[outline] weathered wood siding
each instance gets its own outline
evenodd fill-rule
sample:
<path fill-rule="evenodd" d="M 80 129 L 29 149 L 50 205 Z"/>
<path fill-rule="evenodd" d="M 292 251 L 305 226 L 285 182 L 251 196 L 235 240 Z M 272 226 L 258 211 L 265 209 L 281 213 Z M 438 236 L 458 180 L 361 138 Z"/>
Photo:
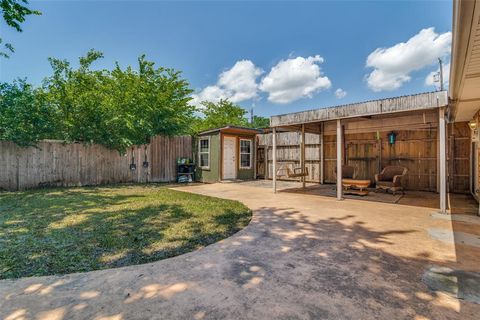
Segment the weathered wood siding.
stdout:
<path fill-rule="evenodd" d="M 11 142 L 0 141 L 0 189 L 9 190 L 18 190 L 49 186 L 72 186 L 95 185 L 129 182 L 152 182 L 171 181 L 175 180 L 175 162 L 177 157 L 192 157 L 192 142 L 190 136 L 166 137 L 157 136 L 153 138 L 150 144 L 130 148 L 124 155 L 99 145 L 67 144 L 60 141 L 46 140 L 39 143 L 37 147 L 20 147 Z M 130 163 L 136 163 L 136 170 L 130 170 Z M 145 161 L 149 163 L 148 167 L 142 166 Z"/>
<path fill-rule="evenodd" d="M 374 175 L 386 166 L 391 165 L 400 165 L 409 169 L 405 181 L 406 189 L 411 190 L 437 191 L 437 150 L 438 146 L 437 127 L 433 127 L 409 130 L 395 130 L 397 135 L 395 144 L 389 145 L 387 135 L 389 131 L 378 131 L 378 138 L 376 132 L 368 132 L 346 133 L 345 138 L 344 152 L 347 164 L 357 167 L 357 178 L 374 180 Z M 451 192 L 469 193 L 469 151 L 470 143 L 467 123 L 458 123 L 449 127 L 451 146 L 448 150 L 449 186 Z M 300 166 L 300 134 L 295 132 L 278 133 L 277 144 L 277 167 L 283 166 L 296 167 Z M 309 171 L 308 182 L 320 182 L 320 148 L 319 135 L 306 133 L 306 165 Z M 324 138 L 324 175 L 326 183 L 335 183 L 334 172 L 336 165 L 336 136 L 328 133 Z M 259 147 L 267 146 L 268 179 L 272 179 L 272 143 L 271 134 L 259 135 Z M 281 179 L 289 179 L 285 177 Z"/>

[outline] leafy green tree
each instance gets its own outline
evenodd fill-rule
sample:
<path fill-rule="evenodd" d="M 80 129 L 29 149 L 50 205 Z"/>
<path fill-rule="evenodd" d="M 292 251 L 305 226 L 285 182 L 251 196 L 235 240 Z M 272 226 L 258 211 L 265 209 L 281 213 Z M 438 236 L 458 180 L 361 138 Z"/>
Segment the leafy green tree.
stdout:
<path fill-rule="evenodd" d="M 238 126 L 247 126 L 248 122 L 245 116 L 247 111 L 239 106 L 227 100 L 221 100 L 217 103 L 211 102 L 202 102 L 202 107 L 199 111 L 204 115 L 196 120 L 193 126 L 193 131 L 196 133 L 210 129 L 217 128 L 229 125 Z"/>
<path fill-rule="evenodd" d="M 12 141 L 22 146 L 27 146 L 34 145 L 38 140 L 46 138 L 55 138 L 55 111 L 48 107 L 39 91 L 35 89 L 24 80 L 18 80 L 11 84 L 5 83 L 0 83 L 0 140 L 7 140 Z"/>
<path fill-rule="evenodd" d="M 43 92 L 48 105 L 57 112 L 59 123 L 57 134 L 63 139 L 72 142 L 95 143 L 124 152 L 129 146 L 147 143 L 151 137 L 158 134 L 169 135 L 187 133 L 194 117 L 194 108 L 189 105 L 191 91 L 187 81 L 181 78 L 180 72 L 163 67 L 155 68 L 154 63 L 146 60 L 144 55 L 138 59 L 138 71 L 130 67 L 123 69 L 117 64 L 113 70 L 91 70 L 92 64 L 104 56 L 101 52 L 90 50 L 85 56 L 80 58 L 78 69 L 73 69 L 68 61 L 49 58 L 53 71 L 53 75 L 45 79 L 43 85 Z"/>
<path fill-rule="evenodd" d="M 253 115 L 253 122 L 251 122 L 247 125 L 252 128 L 259 129 L 267 128 L 270 126 L 270 122 L 269 118 Z"/>
<path fill-rule="evenodd" d="M 0 0 L 0 8 L 4 20 L 7 25 L 13 28 L 18 32 L 22 32 L 21 24 L 25 21 L 26 16 L 31 15 L 38 15 L 42 14 L 37 10 L 33 10 L 27 7 L 29 1 L 25 0 Z M 0 56 L 7 58 L 9 57 L 9 53 L 14 53 L 14 48 L 10 43 L 6 43 L 0 51 Z M 0 45 L 2 44 L 2 40 L 0 37 Z"/>

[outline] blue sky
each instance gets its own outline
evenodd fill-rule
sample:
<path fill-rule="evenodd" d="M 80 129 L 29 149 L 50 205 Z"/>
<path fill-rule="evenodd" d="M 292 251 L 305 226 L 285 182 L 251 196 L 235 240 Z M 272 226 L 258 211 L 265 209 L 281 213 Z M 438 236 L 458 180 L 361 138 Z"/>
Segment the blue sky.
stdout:
<path fill-rule="evenodd" d="M 105 53 L 105 59 L 95 64 L 95 68 L 111 68 L 116 60 L 122 66 L 135 65 L 137 57 L 144 53 L 159 65 L 181 70 L 196 92 L 195 101 L 228 97 L 247 109 L 254 105 L 255 113 L 265 116 L 373 99 L 434 90 L 434 86 L 426 84 L 426 77 L 438 68 L 435 62 L 437 55 L 448 61 L 452 13 L 452 3 L 448 1 L 427 2 L 423 1 L 326 2 L 322 1 L 296 2 L 251 1 L 177 2 L 153 1 L 32 1 L 31 6 L 43 12 L 42 16 L 29 17 L 20 34 L 1 24 L 1 33 L 4 40 L 13 44 L 17 50 L 10 59 L 0 59 L 0 81 L 9 81 L 21 76 L 38 85 L 51 70 L 47 58 L 51 56 L 75 61 L 92 47 Z"/>

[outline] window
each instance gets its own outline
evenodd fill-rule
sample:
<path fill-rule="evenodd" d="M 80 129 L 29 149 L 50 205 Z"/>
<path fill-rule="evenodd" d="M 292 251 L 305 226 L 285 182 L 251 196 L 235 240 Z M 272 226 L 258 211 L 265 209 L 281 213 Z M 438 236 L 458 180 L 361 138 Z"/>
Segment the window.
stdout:
<path fill-rule="evenodd" d="M 240 168 L 245 169 L 250 169 L 251 167 L 252 146 L 252 140 L 240 139 Z"/>
<path fill-rule="evenodd" d="M 208 169 L 210 168 L 209 164 L 210 160 L 210 138 L 208 137 L 206 138 L 200 138 L 199 143 L 199 166 L 204 169 Z"/>

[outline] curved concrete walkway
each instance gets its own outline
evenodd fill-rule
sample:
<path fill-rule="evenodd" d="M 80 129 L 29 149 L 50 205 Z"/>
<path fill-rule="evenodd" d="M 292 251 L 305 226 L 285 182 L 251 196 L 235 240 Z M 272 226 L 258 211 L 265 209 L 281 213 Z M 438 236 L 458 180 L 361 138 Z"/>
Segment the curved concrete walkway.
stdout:
<path fill-rule="evenodd" d="M 429 236 L 428 229 L 435 228 L 480 235 L 480 225 L 433 218 L 430 209 L 351 200 L 338 202 L 333 199 L 309 195 L 282 193 L 272 194 L 270 189 L 238 184 L 215 184 L 178 188 L 185 191 L 239 200 L 255 210 L 251 224 L 236 235 L 198 251 L 150 264 L 61 276 L 37 277 L 0 281 L 0 319 L 204 319 L 478 319 L 480 305 L 455 299 L 444 294 L 431 292 L 422 282 L 422 274 L 431 264 L 480 272 L 480 248 L 436 240 Z"/>

